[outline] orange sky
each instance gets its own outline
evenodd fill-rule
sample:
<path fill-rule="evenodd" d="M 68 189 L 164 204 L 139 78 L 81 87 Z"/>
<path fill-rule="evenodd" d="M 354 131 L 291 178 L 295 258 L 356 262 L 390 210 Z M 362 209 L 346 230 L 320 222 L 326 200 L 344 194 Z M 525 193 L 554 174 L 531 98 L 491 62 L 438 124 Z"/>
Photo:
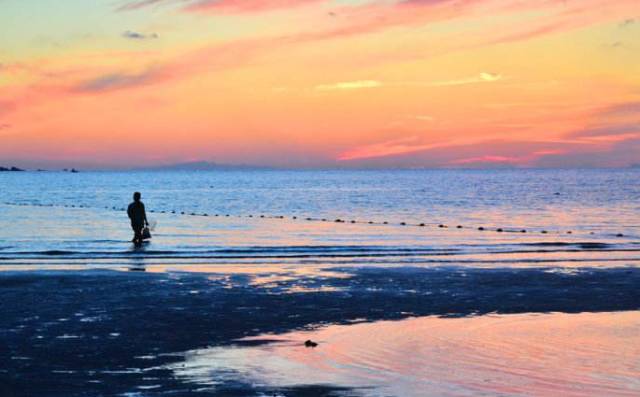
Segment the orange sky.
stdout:
<path fill-rule="evenodd" d="M 636 0 L 502 0 L 99 0 L 6 0 L 0 5 L 0 165 L 55 167 L 119 168 L 204 160 L 222 163 L 299 167 L 624 167 L 640 162 L 640 3 Z"/>

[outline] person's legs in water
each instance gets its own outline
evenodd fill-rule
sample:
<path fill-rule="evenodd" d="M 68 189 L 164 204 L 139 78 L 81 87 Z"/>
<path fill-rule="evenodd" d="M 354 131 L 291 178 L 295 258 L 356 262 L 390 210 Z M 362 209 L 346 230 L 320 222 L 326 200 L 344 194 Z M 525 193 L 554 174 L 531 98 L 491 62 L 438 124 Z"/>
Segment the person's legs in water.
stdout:
<path fill-rule="evenodd" d="M 144 226 L 143 224 L 133 224 L 132 222 L 132 228 L 134 232 L 134 236 L 132 242 L 137 245 L 141 245 L 143 240 L 142 235 L 142 233 Z"/>

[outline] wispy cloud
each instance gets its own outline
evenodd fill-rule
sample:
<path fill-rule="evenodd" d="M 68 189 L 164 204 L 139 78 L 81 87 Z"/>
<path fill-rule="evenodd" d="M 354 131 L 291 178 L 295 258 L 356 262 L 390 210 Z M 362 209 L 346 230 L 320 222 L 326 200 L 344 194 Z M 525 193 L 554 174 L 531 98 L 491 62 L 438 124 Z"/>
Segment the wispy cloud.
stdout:
<path fill-rule="evenodd" d="M 186 7 L 187 11 L 207 12 L 216 11 L 224 11 L 236 13 L 250 13 L 259 12 L 305 6 L 314 3 L 326 2 L 326 0 L 199 0 L 194 2 Z"/>
<path fill-rule="evenodd" d="M 482 72 L 477 76 L 468 78 L 452 80 L 439 81 L 428 83 L 423 83 L 424 85 L 436 87 L 447 86 L 454 86 L 471 84 L 482 83 L 487 83 L 496 82 L 503 79 L 502 75 L 496 73 Z"/>
<path fill-rule="evenodd" d="M 129 11 L 136 10 L 152 6 L 156 6 L 166 4 L 176 4 L 181 5 L 183 10 L 189 12 L 215 12 L 242 13 L 251 13 L 305 6 L 314 3 L 318 3 L 327 2 L 327 0 L 128 0 L 118 6 L 118 11 Z"/>
<path fill-rule="evenodd" d="M 84 93 L 96 93 L 140 86 L 150 83 L 156 75 L 154 69 L 137 74 L 133 73 L 129 74 L 125 73 L 112 73 L 99 76 L 83 82 L 74 87 L 74 91 Z"/>
<path fill-rule="evenodd" d="M 487 164 L 508 164 L 512 165 L 517 163 L 521 161 L 521 158 L 517 157 L 500 156 L 492 155 L 486 155 L 482 156 L 453 160 L 448 164 L 455 165 L 463 165 L 478 164 L 482 163 Z"/>
<path fill-rule="evenodd" d="M 436 87 L 456 86 L 472 84 L 497 82 L 503 79 L 502 75 L 495 73 L 482 72 L 478 76 L 467 78 L 441 81 L 425 82 L 416 81 L 404 82 L 383 82 L 376 80 L 362 80 L 341 82 L 329 84 L 325 84 L 314 86 L 315 90 L 321 91 L 352 90 L 383 87 L 384 86 L 413 86 Z M 422 120 L 432 121 L 432 118 L 422 116 Z M 420 119 L 421 116 L 416 116 L 415 119 Z"/>
<path fill-rule="evenodd" d="M 376 80 L 360 80 L 356 81 L 339 82 L 331 84 L 327 84 L 317 85 L 314 90 L 322 91 L 345 90 L 352 90 L 381 87 L 383 84 Z"/>
<path fill-rule="evenodd" d="M 600 126 L 576 131 L 570 134 L 570 137 L 605 137 L 619 135 L 636 134 L 636 133 L 640 134 L 640 124 L 636 123 L 631 124 L 613 125 Z"/>
<path fill-rule="evenodd" d="M 375 158 L 384 157 L 432 149 L 439 147 L 447 146 L 451 144 L 450 142 L 426 143 L 422 143 L 419 137 L 415 136 L 411 136 L 369 145 L 360 146 L 345 152 L 338 156 L 337 161 L 347 161 L 361 159 Z"/>
<path fill-rule="evenodd" d="M 640 117 L 640 101 L 629 101 L 610 105 L 599 110 L 598 114 L 606 116 L 611 115 L 617 116 L 634 115 Z"/>
<path fill-rule="evenodd" d="M 156 39 L 159 37 L 157 33 L 152 33 L 146 34 L 134 31 L 128 30 L 124 32 L 123 31 L 122 35 L 124 38 L 134 40 L 141 40 Z"/>
<path fill-rule="evenodd" d="M 164 3 L 173 2 L 173 0 L 127 0 L 119 5 L 117 8 L 118 11 L 130 11 L 144 8 L 157 5 Z"/>

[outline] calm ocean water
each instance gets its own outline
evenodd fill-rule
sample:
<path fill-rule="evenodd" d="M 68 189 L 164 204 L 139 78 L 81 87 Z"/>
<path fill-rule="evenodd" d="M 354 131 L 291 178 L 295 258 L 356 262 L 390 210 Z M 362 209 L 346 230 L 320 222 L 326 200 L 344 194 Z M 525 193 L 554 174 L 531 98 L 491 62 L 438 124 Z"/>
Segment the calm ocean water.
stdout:
<path fill-rule="evenodd" d="M 156 172 L 83 172 L 76 174 L 57 172 L 0 173 L 0 260 L 1 264 L 62 263 L 125 263 L 133 258 L 143 258 L 151 263 L 258 263 L 286 261 L 296 263 L 398 263 L 504 265 L 527 265 L 532 263 L 597 264 L 614 261 L 634 265 L 640 256 L 640 170 L 494 170 L 284 171 Z M 141 190 L 150 218 L 158 223 L 151 243 L 138 251 L 130 245 L 131 232 L 124 210 L 134 191 Z"/>

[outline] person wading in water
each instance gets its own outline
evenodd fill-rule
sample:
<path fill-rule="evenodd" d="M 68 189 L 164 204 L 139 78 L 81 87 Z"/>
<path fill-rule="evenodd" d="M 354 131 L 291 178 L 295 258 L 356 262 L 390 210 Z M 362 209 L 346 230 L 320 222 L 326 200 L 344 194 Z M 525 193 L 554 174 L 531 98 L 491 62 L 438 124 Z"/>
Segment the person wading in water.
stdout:
<path fill-rule="evenodd" d="M 127 214 L 131 221 L 131 226 L 134 232 L 134 236 L 132 242 L 136 245 L 141 245 L 143 240 L 143 231 L 144 227 L 148 225 L 148 220 L 147 222 L 145 207 L 141 200 L 141 193 L 136 191 L 133 195 L 133 201 L 128 207 Z"/>

